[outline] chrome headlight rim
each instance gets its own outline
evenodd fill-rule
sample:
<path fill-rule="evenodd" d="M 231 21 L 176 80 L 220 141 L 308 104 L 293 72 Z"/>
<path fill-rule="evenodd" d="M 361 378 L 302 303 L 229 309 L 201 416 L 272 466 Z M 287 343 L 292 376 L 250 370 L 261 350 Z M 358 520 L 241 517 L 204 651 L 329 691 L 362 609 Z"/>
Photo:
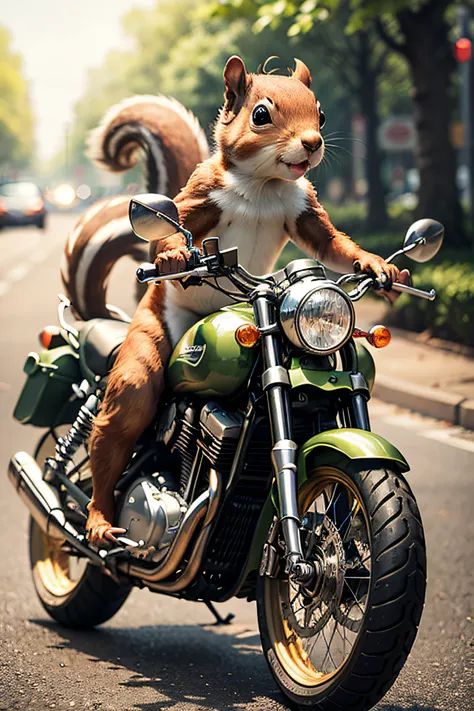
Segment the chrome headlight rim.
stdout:
<path fill-rule="evenodd" d="M 314 285 L 302 298 L 296 310 L 295 317 L 295 327 L 296 333 L 303 349 L 313 354 L 322 356 L 331 355 L 341 349 L 351 338 L 354 330 L 355 322 L 355 310 L 352 302 L 344 290 L 339 287 L 335 283 L 324 280 L 319 283 Z M 331 290 L 340 295 L 349 307 L 350 321 L 346 337 L 335 346 L 324 349 L 317 349 L 308 343 L 303 334 L 300 324 L 300 314 L 306 303 L 316 292 L 324 289 Z"/>

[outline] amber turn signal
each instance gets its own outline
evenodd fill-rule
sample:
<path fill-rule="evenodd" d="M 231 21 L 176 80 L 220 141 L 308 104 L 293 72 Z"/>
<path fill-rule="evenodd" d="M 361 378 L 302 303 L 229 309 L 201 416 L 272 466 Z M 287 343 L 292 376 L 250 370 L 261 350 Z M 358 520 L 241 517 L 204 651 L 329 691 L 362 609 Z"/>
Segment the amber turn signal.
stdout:
<path fill-rule="evenodd" d="M 41 343 L 45 349 L 49 349 L 53 336 L 55 336 L 57 332 L 57 328 L 53 326 L 47 326 L 42 330 L 40 334 L 39 339 Z"/>
<path fill-rule="evenodd" d="M 367 337 L 367 341 L 376 348 L 382 348 L 388 346 L 391 340 L 391 334 L 389 330 L 385 327 L 381 325 L 376 325 L 370 329 L 369 333 Z"/>
<path fill-rule="evenodd" d="M 376 325 L 368 332 L 356 328 L 353 332 L 353 338 L 358 338 L 365 337 L 372 346 L 376 348 L 382 348 L 390 344 L 391 338 L 391 334 L 388 328 L 381 325 Z"/>
<path fill-rule="evenodd" d="M 244 324 L 240 326 L 236 329 L 235 336 L 236 340 L 241 347 L 249 348 L 253 347 L 259 340 L 261 335 L 255 324 L 248 324 Z"/>

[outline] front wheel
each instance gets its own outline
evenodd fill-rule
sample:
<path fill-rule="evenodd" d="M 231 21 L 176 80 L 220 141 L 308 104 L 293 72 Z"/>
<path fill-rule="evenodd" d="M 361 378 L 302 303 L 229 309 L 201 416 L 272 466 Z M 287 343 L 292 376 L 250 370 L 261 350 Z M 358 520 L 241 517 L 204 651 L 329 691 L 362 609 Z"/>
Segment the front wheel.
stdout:
<path fill-rule="evenodd" d="M 346 470 L 320 466 L 314 469 L 300 492 L 300 509 L 304 528 L 303 541 L 307 558 L 317 561 L 321 573 L 313 589 L 303 588 L 282 575 L 273 578 L 261 576 L 257 588 L 258 619 L 264 652 L 274 678 L 293 708 L 323 711 L 345 708 L 355 711 L 368 711 L 381 699 L 394 682 L 405 662 L 414 641 L 423 609 L 426 584 L 426 557 L 423 529 L 416 501 L 405 479 L 395 471 L 353 469 L 349 464 Z"/>

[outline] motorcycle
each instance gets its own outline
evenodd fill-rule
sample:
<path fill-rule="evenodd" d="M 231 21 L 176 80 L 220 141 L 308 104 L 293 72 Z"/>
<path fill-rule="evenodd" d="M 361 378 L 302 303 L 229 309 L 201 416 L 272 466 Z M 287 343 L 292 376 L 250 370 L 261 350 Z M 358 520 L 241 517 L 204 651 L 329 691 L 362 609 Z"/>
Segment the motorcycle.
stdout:
<path fill-rule="evenodd" d="M 10 460 L 9 477 L 30 512 L 29 545 L 34 585 L 45 611 L 61 625 L 86 629 L 105 622 L 117 612 L 134 586 L 189 600 L 204 601 L 223 624 L 213 604 L 235 597 L 256 601 L 263 651 L 274 678 L 290 705 L 323 711 L 348 705 L 356 711 L 371 709 L 394 683 L 414 643 L 423 608 L 426 583 L 426 557 L 422 523 L 415 498 L 404 476 L 410 467 L 398 448 L 370 430 L 368 403 L 375 379 L 374 360 L 360 338 L 378 347 L 388 344 L 390 333 L 380 326 L 367 333 L 355 328 L 354 302 L 370 291 L 387 287 L 374 276 L 356 273 L 329 280 L 322 265 L 311 259 L 297 259 L 273 274 L 255 277 L 239 265 L 237 249 L 220 250 L 218 237 L 204 239 L 201 250 L 192 246 L 192 235 L 180 226 L 176 206 L 167 197 L 146 195 L 131 199 L 130 218 L 135 234 L 149 241 L 176 229 L 185 235 L 191 255 L 186 272 L 161 276 L 153 264 L 143 264 L 136 272 L 140 283 L 179 280 L 183 288 L 208 284 L 228 295 L 231 304 L 193 324 L 175 347 L 167 367 L 167 389 L 154 424 L 142 435 L 116 489 L 116 525 L 127 530 L 110 549 L 96 549 L 86 541 L 85 526 L 92 485 L 86 445 L 108 376 L 128 327 L 127 315 L 117 310 L 117 319 L 78 321 L 68 300 L 60 296 L 59 327 L 48 327 L 41 333 L 42 350 L 28 355 L 24 368 L 27 378 L 13 415 L 19 422 L 46 428 L 33 456 L 20 451 Z M 419 262 L 432 258 L 441 246 L 444 233 L 441 223 L 426 219 L 411 225 L 403 246 L 388 261 L 404 253 Z M 395 283 L 392 289 L 432 300 L 436 294 Z"/>

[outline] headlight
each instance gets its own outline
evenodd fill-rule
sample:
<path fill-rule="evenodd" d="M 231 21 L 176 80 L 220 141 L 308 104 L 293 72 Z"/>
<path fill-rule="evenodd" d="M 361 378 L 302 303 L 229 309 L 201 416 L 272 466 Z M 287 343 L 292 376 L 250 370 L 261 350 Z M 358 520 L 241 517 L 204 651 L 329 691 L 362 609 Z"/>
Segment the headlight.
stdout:
<path fill-rule="evenodd" d="M 288 289 L 282 301 L 280 311 L 280 320 L 284 331 L 289 340 L 297 347 L 322 355 L 331 354 L 340 348 L 351 336 L 354 326 L 354 309 L 352 303 L 344 291 L 331 282 L 320 280 L 304 279 Z"/>

